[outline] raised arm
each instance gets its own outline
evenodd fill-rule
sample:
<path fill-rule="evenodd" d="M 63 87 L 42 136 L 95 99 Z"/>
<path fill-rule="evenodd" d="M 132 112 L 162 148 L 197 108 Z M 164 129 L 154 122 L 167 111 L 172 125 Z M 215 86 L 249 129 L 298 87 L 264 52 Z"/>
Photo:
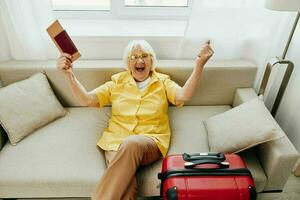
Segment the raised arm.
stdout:
<path fill-rule="evenodd" d="M 202 73 L 203 68 L 206 63 L 212 56 L 214 52 L 211 47 L 210 45 L 210 41 L 207 41 L 204 45 L 197 57 L 195 62 L 195 66 L 193 71 L 183 87 L 176 92 L 175 101 L 176 105 L 180 105 L 185 102 L 190 100 L 192 97 L 195 91 L 198 82 Z"/>
<path fill-rule="evenodd" d="M 73 65 L 71 61 L 71 55 L 63 53 L 59 58 L 57 61 L 57 68 L 61 71 L 62 71 L 66 78 L 68 82 L 72 92 L 76 99 L 78 101 L 81 106 L 98 107 L 99 107 L 99 105 L 97 97 L 95 93 L 93 92 L 87 92 L 85 88 L 82 85 L 77 79 L 73 72 Z"/>

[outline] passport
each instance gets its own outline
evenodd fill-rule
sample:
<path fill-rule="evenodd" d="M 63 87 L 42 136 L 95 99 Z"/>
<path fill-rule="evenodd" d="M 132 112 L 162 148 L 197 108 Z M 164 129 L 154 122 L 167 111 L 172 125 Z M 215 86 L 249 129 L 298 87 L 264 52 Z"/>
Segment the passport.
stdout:
<path fill-rule="evenodd" d="M 73 42 L 65 29 L 63 28 L 58 20 L 55 20 L 47 29 L 47 31 L 52 40 L 58 49 L 61 53 L 67 53 L 71 55 L 72 55 L 72 62 L 78 59 L 81 55 Z"/>

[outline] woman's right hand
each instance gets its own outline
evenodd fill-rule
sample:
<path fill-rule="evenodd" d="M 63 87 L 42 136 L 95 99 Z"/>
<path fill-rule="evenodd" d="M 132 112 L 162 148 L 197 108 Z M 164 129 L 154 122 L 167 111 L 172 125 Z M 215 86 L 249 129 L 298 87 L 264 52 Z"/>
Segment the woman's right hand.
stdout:
<path fill-rule="evenodd" d="M 72 57 L 71 55 L 66 53 L 62 53 L 60 57 L 58 58 L 57 63 L 57 68 L 61 71 L 66 75 L 72 75 L 73 73 L 73 67 L 72 60 L 71 62 Z"/>
<path fill-rule="evenodd" d="M 213 56 L 214 52 L 210 44 L 210 40 L 208 40 L 204 45 L 201 50 L 196 59 L 196 67 L 200 67 L 203 68 L 207 61 Z"/>

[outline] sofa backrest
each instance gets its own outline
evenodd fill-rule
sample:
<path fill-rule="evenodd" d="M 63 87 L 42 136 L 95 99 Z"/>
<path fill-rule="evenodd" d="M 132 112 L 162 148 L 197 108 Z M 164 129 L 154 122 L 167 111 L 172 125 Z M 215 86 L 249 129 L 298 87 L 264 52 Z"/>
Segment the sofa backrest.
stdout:
<path fill-rule="evenodd" d="M 256 65 L 252 62 L 248 60 L 211 60 L 206 64 L 197 89 L 192 99 L 185 105 L 232 105 L 233 100 L 236 88 L 246 88 L 253 87 L 257 69 Z M 44 72 L 47 76 L 52 87 L 56 95 L 63 105 L 68 107 L 79 106 L 73 96 L 64 76 L 56 67 L 56 61 L 7 61 L 0 63 L 0 80 L 2 80 L 4 86 L 8 85 L 14 82 L 22 80 L 37 72 Z M 82 60 L 74 63 L 74 72 L 79 80 L 87 90 L 91 90 L 110 80 L 111 75 L 124 70 L 121 60 Z M 160 60 L 156 71 L 170 75 L 171 79 L 175 81 L 182 87 L 194 68 L 194 60 Z"/>

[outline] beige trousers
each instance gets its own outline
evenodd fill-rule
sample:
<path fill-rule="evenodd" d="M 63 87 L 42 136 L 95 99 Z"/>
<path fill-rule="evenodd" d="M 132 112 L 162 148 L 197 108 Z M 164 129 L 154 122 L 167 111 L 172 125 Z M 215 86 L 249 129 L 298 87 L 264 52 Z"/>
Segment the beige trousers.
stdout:
<path fill-rule="evenodd" d="M 107 165 L 108 167 L 104 174 L 92 193 L 92 200 L 135 200 L 137 197 L 137 183 L 135 175 L 137 169 L 140 166 L 149 164 L 155 161 L 161 157 L 161 154 L 156 144 L 150 137 L 139 135 L 134 135 L 126 138 L 120 146 L 118 151 L 106 151 L 105 154 Z"/>

